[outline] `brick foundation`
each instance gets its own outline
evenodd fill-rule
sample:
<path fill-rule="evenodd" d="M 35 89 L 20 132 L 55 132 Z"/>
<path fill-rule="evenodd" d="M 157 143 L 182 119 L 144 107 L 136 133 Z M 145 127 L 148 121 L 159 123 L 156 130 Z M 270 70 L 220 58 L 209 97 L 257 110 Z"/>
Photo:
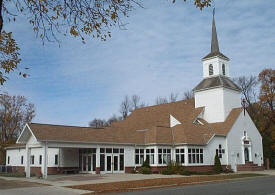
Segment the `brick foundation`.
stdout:
<path fill-rule="evenodd" d="M 194 172 L 205 172 L 212 171 L 214 166 L 212 165 L 205 165 L 201 166 L 183 166 L 184 169 Z M 151 169 L 152 173 L 159 173 L 168 166 L 151 166 Z M 125 173 L 132 173 L 135 167 L 125 167 Z M 223 169 L 225 170 L 226 168 L 230 169 L 231 167 L 226 165 L 222 165 Z M 139 166 L 140 167 L 136 167 L 137 172 L 141 167 Z"/>
<path fill-rule="evenodd" d="M 100 167 L 96 167 L 96 174 L 100 174 Z"/>
<path fill-rule="evenodd" d="M 48 167 L 48 175 L 61 174 L 63 174 L 65 170 L 78 169 L 78 167 Z M 12 166 L 12 172 L 20 173 L 24 173 L 25 171 L 25 167 L 23 166 Z M 31 174 L 38 175 L 39 175 L 43 172 L 42 171 L 41 167 L 30 167 Z"/>

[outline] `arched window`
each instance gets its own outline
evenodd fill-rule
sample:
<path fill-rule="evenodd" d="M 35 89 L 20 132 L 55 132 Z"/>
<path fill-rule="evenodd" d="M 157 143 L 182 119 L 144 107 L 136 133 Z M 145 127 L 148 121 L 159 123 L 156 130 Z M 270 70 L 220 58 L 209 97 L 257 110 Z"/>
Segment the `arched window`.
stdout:
<path fill-rule="evenodd" d="M 225 74 L 225 66 L 226 65 L 222 64 L 222 72 L 224 76 Z"/>
<path fill-rule="evenodd" d="M 209 76 L 212 75 L 213 75 L 213 65 L 211 63 L 209 66 Z"/>

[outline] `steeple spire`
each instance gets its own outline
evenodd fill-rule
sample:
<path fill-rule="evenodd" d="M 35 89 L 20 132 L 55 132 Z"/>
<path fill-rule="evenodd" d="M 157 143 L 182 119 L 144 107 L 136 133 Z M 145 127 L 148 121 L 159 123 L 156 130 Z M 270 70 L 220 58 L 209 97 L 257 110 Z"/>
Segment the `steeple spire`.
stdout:
<path fill-rule="evenodd" d="M 229 58 L 227 57 L 219 51 L 219 45 L 218 41 L 216 28 L 215 21 L 215 9 L 214 7 L 213 12 L 212 26 L 212 30 L 211 47 L 211 52 L 203 58 L 201 59 L 204 60 L 215 57 L 219 57 L 229 61 Z"/>
<path fill-rule="evenodd" d="M 214 18 L 215 12 L 215 7 L 213 10 L 212 28 L 212 33 L 211 48 L 211 53 L 215 53 L 219 52 L 219 47 L 217 35 L 215 23 L 215 16 Z"/>

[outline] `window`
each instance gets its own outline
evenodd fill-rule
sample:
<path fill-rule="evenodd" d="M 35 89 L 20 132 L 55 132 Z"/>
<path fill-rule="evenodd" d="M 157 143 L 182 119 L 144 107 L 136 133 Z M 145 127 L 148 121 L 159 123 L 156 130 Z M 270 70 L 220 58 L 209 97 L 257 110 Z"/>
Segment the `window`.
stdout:
<path fill-rule="evenodd" d="M 211 63 L 209 66 L 209 76 L 213 75 L 213 65 Z"/>
<path fill-rule="evenodd" d="M 31 160 L 30 158 L 30 164 L 34 165 L 32 164 L 34 164 L 34 155 L 32 155 L 30 156 Z"/>
<path fill-rule="evenodd" d="M 125 155 L 121 154 L 119 156 L 119 162 L 120 160 L 119 167 L 120 171 L 123 171 L 124 169 L 124 156 Z"/>
<path fill-rule="evenodd" d="M 158 149 L 158 163 L 161 164 L 168 164 L 171 160 L 171 149 L 164 148 L 160 149 L 162 148 Z"/>
<path fill-rule="evenodd" d="M 10 156 L 8 156 L 7 163 L 8 164 L 10 164 Z"/>
<path fill-rule="evenodd" d="M 246 131 L 244 131 L 244 135 L 246 138 L 247 134 Z"/>
<path fill-rule="evenodd" d="M 144 149 L 135 149 L 135 164 L 142 164 L 144 161 Z"/>
<path fill-rule="evenodd" d="M 55 158 L 55 165 L 58 165 L 58 155 L 56 153 Z"/>
<path fill-rule="evenodd" d="M 39 158 L 39 163 L 41 166 L 42 162 L 42 155 L 40 155 Z"/>
<path fill-rule="evenodd" d="M 224 76 L 225 74 L 225 64 L 222 64 L 222 72 Z"/>
<path fill-rule="evenodd" d="M 204 163 L 203 162 L 203 149 L 199 148 L 189 148 L 188 151 L 188 163 L 193 164 L 197 163 L 198 164 Z"/>
<path fill-rule="evenodd" d="M 21 165 L 23 165 L 24 161 L 24 156 L 22 154 L 21 159 Z"/>
<path fill-rule="evenodd" d="M 150 164 L 154 164 L 154 151 L 155 153 L 154 149 L 146 149 L 146 161 L 147 159 Z"/>
<path fill-rule="evenodd" d="M 216 149 L 216 153 L 220 159 L 221 157 L 222 159 L 222 154 L 226 152 L 224 151 L 226 150 L 222 149 L 222 145 L 220 143 L 218 149 Z"/>
<path fill-rule="evenodd" d="M 185 155 L 184 157 L 185 153 L 184 155 L 185 151 L 182 147 L 181 149 L 176 149 L 176 163 L 182 164 L 185 163 Z"/>

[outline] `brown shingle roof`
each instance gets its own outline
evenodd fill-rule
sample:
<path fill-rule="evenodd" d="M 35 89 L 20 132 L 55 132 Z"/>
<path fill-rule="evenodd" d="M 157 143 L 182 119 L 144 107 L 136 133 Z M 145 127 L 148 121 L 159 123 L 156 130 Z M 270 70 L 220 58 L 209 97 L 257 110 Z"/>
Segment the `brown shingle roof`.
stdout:
<path fill-rule="evenodd" d="M 195 124 L 194 121 L 202 111 L 204 108 L 194 108 L 194 100 L 185 100 L 172 103 L 146 107 L 137 109 L 123 121 L 113 123 L 112 126 L 102 129 L 96 129 L 88 127 L 81 127 L 57 125 L 42 124 L 32 123 L 29 125 L 36 138 L 41 141 L 60 141 L 77 142 L 100 143 L 137 144 L 178 144 L 182 143 L 195 144 L 206 144 L 209 139 L 215 134 L 224 135 L 229 131 L 241 110 L 242 109 L 233 109 L 227 118 L 225 122 L 209 124 L 201 119 L 205 125 Z M 182 123 L 174 127 L 170 128 L 170 114 Z"/>
<path fill-rule="evenodd" d="M 219 76 L 212 77 L 203 79 L 193 90 L 193 91 L 197 91 L 206 90 L 206 89 L 222 87 L 230 89 L 237 91 L 241 91 L 241 90 L 237 84 L 236 84 L 231 80 L 227 77 L 219 75 Z"/>

